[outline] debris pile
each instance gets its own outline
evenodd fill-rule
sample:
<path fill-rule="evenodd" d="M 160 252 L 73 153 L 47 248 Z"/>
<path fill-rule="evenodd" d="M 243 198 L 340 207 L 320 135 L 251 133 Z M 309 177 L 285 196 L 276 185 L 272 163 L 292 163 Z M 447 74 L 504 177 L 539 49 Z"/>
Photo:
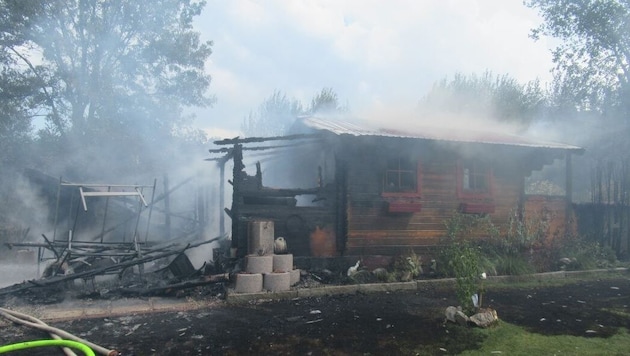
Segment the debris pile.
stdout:
<path fill-rule="evenodd" d="M 0 289 L 0 297 L 7 295 L 29 295 L 34 299 L 45 296 L 48 300 L 55 301 L 56 297 L 50 294 L 58 293 L 57 297 L 63 299 L 62 291 L 75 290 L 78 285 L 79 297 L 88 296 L 92 298 L 97 297 L 171 295 L 186 289 L 229 280 L 229 274 L 204 275 L 203 270 L 205 266 L 198 270 L 193 267 L 184 251 L 217 241 L 224 237 L 217 238 L 199 242 L 191 242 L 183 240 L 151 245 L 143 245 L 138 253 L 125 244 L 76 244 L 70 249 L 48 241 L 47 247 L 58 257 L 46 266 L 41 278 L 30 280 Z M 96 278 L 101 283 L 96 283 Z"/>

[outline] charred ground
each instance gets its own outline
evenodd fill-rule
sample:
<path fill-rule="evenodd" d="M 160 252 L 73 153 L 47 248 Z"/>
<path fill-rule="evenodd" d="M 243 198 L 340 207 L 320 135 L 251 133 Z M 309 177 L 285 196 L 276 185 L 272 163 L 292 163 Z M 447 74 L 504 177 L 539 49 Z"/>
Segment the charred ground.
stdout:
<path fill-rule="evenodd" d="M 113 317 L 50 322 L 54 326 L 61 328 L 101 345 L 119 350 L 124 355 L 239 355 L 262 354 L 290 355 L 297 354 L 324 355 L 350 355 L 421 354 L 432 355 L 457 354 L 465 350 L 478 348 L 483 342 L 483 336 L 474 329 L 444 323 L 444 307 L 457 304 L 453 285 L 446 283 L 428 283 L 418 291 L 344 295 L 276 301 L 258 299 L 245 304 L 233 305 L 207 290 L 199 289 L 187 298 L 215 298 L 216 302 L 212 307 L 164 313 L 152 313 L 125 315 Z M 617 275 L 613 278 L 575 280 L 568 284 L 556 285 L 533 283 L 516 287 L 501 284 L 490 287 L 485 296 L 486 305 L 497 310 L 500 320 L 525 327 L 532 332 L 548 335 L 572 335 L 586 337 L 608 337 L 622 328 L 630 328 L 630 322 L 625 315 L 630 304 L 630 281 L 626 275 Z M 4 344 L 48 337 L 41 332 L 3 321 L 0 342 Z M 48 350 L 26 353 L 30 355 L 50 355 Z"/>

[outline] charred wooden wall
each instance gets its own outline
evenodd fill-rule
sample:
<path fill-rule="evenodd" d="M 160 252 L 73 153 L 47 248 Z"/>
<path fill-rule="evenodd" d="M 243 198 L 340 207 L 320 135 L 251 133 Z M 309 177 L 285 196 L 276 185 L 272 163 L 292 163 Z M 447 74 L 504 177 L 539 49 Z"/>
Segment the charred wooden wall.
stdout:
<path fill-rule="evenodd" d="M 249 223 L 255 220 L 269 220 L 274 222 L 274 237 L 285 237 L 289 252 L 296 256 L 330 257 L 338 255 L 342 245 L 338 243 L 337 221 L 338 207 L 338 187 L 334 184 L 335 168 L 326 166 L 331 159 L 330 155 L 323 154 L 317 147 L 308 146 L 294 149 L 282 155 L 278 162 L 265 167 L 277 175 L 268 180 L 262 176 L 261 164 L 257 163 L 257 173 L 253 176 L 246 173 L 243 165 L 239 165 L 234 173 L 233 198 L 231 213 L 233 220 L 233 247 L 237 247 L 240 257 L 247 253 L 247 236 Z M 273 188 L 267 185 L 269 180 L 275 187 L 282 184 L 283 188 Z M 237 160 L 240 156 L 234 155 Z"/>

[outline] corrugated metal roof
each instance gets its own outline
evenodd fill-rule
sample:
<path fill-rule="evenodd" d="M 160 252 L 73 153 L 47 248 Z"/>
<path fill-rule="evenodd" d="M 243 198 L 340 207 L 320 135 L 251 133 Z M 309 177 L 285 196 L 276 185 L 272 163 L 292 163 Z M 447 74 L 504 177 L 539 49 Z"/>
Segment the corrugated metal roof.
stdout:
<path fill-rule="evenodd" d="M 560 143 L 542 141 L 527 137 L 504 133 L 464 129 L 459 129 L 432 127 L 411 127 L 407 130 L 403 131 L 399 129 L 373 128 L 342 120 L 330 119 L 316 117 L 310 117 L 299 118 L 306 127 L 317 130 L 328 131 L 337 135 L 392 137 L 455 142 L 489 144 L 558 149 L 577 151 L 584 151 L 581 147 Z"/>

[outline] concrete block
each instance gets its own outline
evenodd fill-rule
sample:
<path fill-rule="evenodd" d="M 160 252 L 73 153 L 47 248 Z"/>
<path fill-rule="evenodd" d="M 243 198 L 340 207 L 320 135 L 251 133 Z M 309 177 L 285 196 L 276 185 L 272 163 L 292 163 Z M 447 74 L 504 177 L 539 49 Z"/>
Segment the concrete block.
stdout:
<path fill-rule="evenodd" d="M 264 274 L 273 272 L 273 255 L 266 255 L 262 256 L 254 255 L 247 255 L 246 258 L 246 273 L 257 273 Z"/>
<path fill-rule="evenodd" d="M 398 291 L 405 290 L 417 290 L 417 284 L 414 280 L 413 282 L 403 282 L 385 283 L 363 284 L 359 284 L 359 291 L 365 293 L 388 292 Z"/>
<path fill-rule="evenodd" d="M 254 220 L 249 223 L 248 228 L 248 249 L 247 247 L 248 254 L 269 255 L 273 254 L 274 250 L 274 222 L 269 220 Z"/>
<path fill-rule="evenodd" d="M 290 272 L 282 272 L 280 273 L 268 273 L 263 276 L 263 289 L 274 292 L 279 291 L 285 291 L 290 289 Z"/>
<path fill-rule="evenodd" d="M 248 274 L 246 273 L 240 273 L 236 275 L 235 293 L 256 293 L 262 291 L 263 283 L 263 275 L 259 273 Z"/>
<path fill-rule="evenodd" d="M 289 270 L 290 276 L 290 285 L 293 286 L 300 282 L 300 273 L 301 273 L 299 269 L 294 269 L 290 271 Z"/>
<path fill-rule="evenodd" d="M 298 297 L 308 298 L 313 297 L 327 296 L 343 294 L 356 294 L 359 289 L 358 285 L 343 285 L 339 286 L 330 286 L 311 288 L 298 289 Z"/>
<path fill-rule="evenodd" d="M 281 255 L 273 255 L 273 272 L 288 272 L 292 270 L 293 270 L 293 255 L 291 254 L 285 254 Z"/>

